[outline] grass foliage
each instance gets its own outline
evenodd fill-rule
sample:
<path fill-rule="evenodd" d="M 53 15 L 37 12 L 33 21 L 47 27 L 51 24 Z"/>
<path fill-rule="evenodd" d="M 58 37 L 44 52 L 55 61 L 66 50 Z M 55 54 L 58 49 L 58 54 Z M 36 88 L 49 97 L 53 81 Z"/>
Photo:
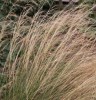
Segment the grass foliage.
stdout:
<path fill-rule="evenodd" d="M 80 9 L 76 8 L 65 11 L 64 10 L 56 12 L 52 16 L 48 16 L 50 12 L 50 11 L 45 15 L 44 15 L 39 11 L 30 19 L 24 17 L 27 15 L 21 15 L 17 21 L 16 22 L 12 21 L 5 21 L 5 20 L 1 22 L 0 41 L 0 52 L 1 56 L 5 56 L 1 54 L 6 49 L 4 48 L 8 48 L 8 52 L 6 57 L 5 57 L 6 59 L 3 65 L 4 67 L 2 72 L 0 76 L 0 80 L 4 80 L 0 84 L 0 99 L 3 100 L 95 100 L 96 98 L 96 42 L 96 37 L 90 36 L 89 33 L 91 34 L 95 34 L 96 30 L 92 31 L 92 25 L 90 25 L 92 19 L 88 17 L 91 11 L 81 4 L 79 7 Z"/>

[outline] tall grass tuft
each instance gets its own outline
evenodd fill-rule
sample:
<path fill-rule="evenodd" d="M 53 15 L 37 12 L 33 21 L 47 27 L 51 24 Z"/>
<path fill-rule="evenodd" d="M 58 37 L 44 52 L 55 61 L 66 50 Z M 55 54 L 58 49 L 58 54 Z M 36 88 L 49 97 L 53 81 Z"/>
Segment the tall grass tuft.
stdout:
<path fill-rule="evenodd" d="M 0 89 L 1 92 L 3 96 L 3 100 L 95 100 L 96 98 L 96 44 L 96 40 L 92 38 L 87 37 L 87 33 L 89 33 L 90 32 L 88 24 L 91 22 L 88 18 L 89 11 L 85 11 L 85 9 L 79 9 L 81 10 L 61 11 L 56 13 L 52 16 L 50 17 L 46 17 L 47 15 L 42 18 L 39 12 L 30 20 L 31 24 L 29 25 L 25 25 L 26 23 L 25 19 L 21 15 L 19 19 L 15 24 L 12 31 L 13 35 L 13 36 L 10 43 L 10 50 L 7 57 L 4 69 L 4 73 L 6 73 L 8 78 L 8 79 L 7 83 L 3 86 Z M 5 90 L 3 90 L 3 87 L 4 87 Z"/>

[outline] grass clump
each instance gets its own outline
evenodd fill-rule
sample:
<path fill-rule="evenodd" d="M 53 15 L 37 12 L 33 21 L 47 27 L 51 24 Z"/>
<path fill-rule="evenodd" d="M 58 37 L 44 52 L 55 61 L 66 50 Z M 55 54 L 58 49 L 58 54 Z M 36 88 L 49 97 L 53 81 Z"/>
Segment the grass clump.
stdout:
<path fill-rule="evenodd" d="M 66 11 L 59 11 L 55 13 L 50 17 L 46 14 L 47 15 L 42 16 L 41 12 L 37 12 L 30 21 L 30 25 L 25 23 L 29 20 L 22 15 L 20 16 L 18 21 L 16 21 L 14 25 L 10 31 L 12 34 L 9 45 L 9 50 L 4 66 L 4 72 L 5 74 L 8 78 L 7 83 L 1 86 L 0 91 L 3 95 L 2 99 L 5 100 L 87 100 L 94 100 L 96 97 L 96 80 L 95 76 L 96 70 L 96 38 L 88 37 L 87 35 L 89 32 L 93 34 L 96 32 L 94 31 L 90 31 L 89 28 L 90 18 L 88 18 L 88 16 L 90 12 L 89 10 L 85 10 L 85 8 L 79 9 L 76 9 L 78 8 Z M 4 31 L 5 27 L 3 26 L 3 29 L 1 29 L 2 36 L 1 41 L 4 36 Z M 11 21 L 5 25 L 6 26 L 8 26 Z M 2 41 L 0 44 L 1 44 L 2 47 Z"/>

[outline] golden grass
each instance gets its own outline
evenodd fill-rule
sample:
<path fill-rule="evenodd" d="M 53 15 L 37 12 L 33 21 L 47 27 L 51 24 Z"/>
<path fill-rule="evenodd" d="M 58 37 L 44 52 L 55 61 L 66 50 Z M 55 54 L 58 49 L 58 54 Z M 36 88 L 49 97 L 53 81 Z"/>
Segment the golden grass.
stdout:
<path fill-rule="evenodd" d="M 96 50 L 96 43 L 95 45 L 96 40 L 95 39 L 93 40 L 89 38 L 87 38 L 87 30 L 89 29 L 88 25 L 89 21 L 87 17 L 89 12 L 87 11 L 82 10 L 78 10 L 76 11 L 69 11 L 63 12 L 65 11 L 58 12 L 51 17 L 45 19 L 45 17 L 41 19 L 39 13 L 36 14 L 32 20 L 31 18 L 31 25 L 29 25 L 25 26 L 25 21 L 22 16 L 19 19 L 14 28 L 13 33 L 13 37 L 10 44 L 10 51 L 4 68 L 9 78 L 8 82 L 10 83 L 11 81 L 11 85 L 7 87 L 6 92 L 4 96 L 4 100 L 95 100 L 96 98 L 96 79 L 95 75 L 96 71 Z M 22 34 L 27 31 L 26 35 Z"/>

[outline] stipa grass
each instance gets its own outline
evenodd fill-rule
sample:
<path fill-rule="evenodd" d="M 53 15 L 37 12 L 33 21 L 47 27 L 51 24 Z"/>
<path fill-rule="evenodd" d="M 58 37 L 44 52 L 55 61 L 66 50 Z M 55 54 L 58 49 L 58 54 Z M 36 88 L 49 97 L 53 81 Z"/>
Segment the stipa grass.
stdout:
<path fill-rule="evenodd" d="M 13 30 L 13 37 L 10 43 L 10 49 L 7 60 L 6 61 L 5 67 L 5 71 L 9 78 L 5 91 L 1 88 L 4 100 L 83 100 L 87 99 L 90 100 L 94 100 L 96 97 L 96 77 L 95 79 L 96 67 L 95 63 L 96 59 L 96 53 L 95 48 L 96 50 L 95 38 L 93 41 L 91 38 L 87 38 L 87 33 L 89 21 L 87 17 L 88 15 L 88 11 L 78 10 L 79 11 L 63 12 L 63 11 L 55 14 L 51 17 L 47 19 L 45 24 L 45 19 L 40 19 L 40 15 L 36 14 L 36 15 L 31 21 L 31 25 L 26 26 L 24 25 L 25 21 L 24 21 L 23 17 L 20 17 Z M 82 32 L 82 28 L 86 28 L 83 30 Z M 26 34 L 22 34 L 25 32 Z M 26 32 L 27 29 L 27 33 Z"/>

